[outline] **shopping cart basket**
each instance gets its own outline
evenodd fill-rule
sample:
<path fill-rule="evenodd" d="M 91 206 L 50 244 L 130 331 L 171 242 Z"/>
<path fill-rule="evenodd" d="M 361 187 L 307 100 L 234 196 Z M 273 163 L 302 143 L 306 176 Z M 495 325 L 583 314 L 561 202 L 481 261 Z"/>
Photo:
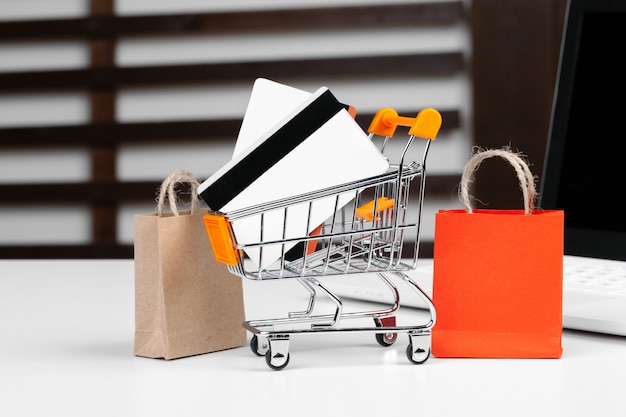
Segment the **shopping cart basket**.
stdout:
<path fill-rule="evenodd" d="M 269 367 L 276 370 L 284 368 L 289 362 L 289 343 L 291 335 L 312 334 L 323 332 L 372 332 L 380 345 L 389 346 L 396 341 L 398 333 L 408 333 L 409 343 L 406 351 L 409 361 L 417 364 L 425 362 L 430 357 L 430 334 L 436 320 L 435 306 L 416 282 L 404 272 L 416 269 L 426 174 L 426 159 L 431 141 L 435 139 L 441 125 L 441 115 L 433 108 L 424 109 L 414 118 L 400 116 L 394 109 L 384 108 L 376 114 L 368 130 L 371 140 L 380 141 L 381 152 L 389 158 L 389 139 L 394 136 L 398 126 L 409 127 L 407 143 L 399 149 L 397 163 L 390 163 L 390 168 L 382 174 L 310 193 L 290 197 L 226 213 L 212 212 L 205 216 L 205 224 L 216 258 L 227 265 L 230 272 L 241 277 L 256 280 L 297 279 L 309 293 L 308 304 L 302 311 L 292 312 L 281 318 L 246 321 L 243 326 L 253 334 L 250 344 L 253 353 L 265 357 Z M 327 275 L 376 274 L 389 290 L 390 304 L 375 310 L 344 312 L 344 301 L 332 291 L 331 284 L 322 282 Z M 399 290 L 388 274 L 393 274 L 407 284 L 428 307 L 429 317 L 424 324 L 396 326 L 396 313 L 400 306 Z M 308 220 L 316 203 L 334 201 L 334 214 L 320 226 L 307 224 L 296 238 L 287 234 L 291 210 L 308 210 Z M 231 225 L 235 222 L 253 218 L 258 224 L 259 240 L 253 243 L 239 243 Z M 265 218 L 270 215 L 282 218 L 282 239 L 264 239 Z M 405 163 L 405 156 L 416 138 L 425 138 L 421 162 Z M 333 303 L 334 312 L 330 314 L 316 314 L 314 308 L 318 292 L 327 296 Z M 264 267 L 263 252 L 270 247 L 281 252 L 280 260 Z M 374 319 L 371 326 L 348 326 L 351 318 Z M 246 249 L 255 248 L 259 259 L 252 259 Z"/>

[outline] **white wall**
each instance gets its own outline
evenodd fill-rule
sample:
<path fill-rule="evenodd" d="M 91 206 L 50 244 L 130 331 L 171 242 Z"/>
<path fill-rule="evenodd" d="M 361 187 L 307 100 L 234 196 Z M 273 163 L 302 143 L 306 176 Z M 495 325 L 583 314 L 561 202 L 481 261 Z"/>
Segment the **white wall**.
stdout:
<path fill-rule="evenodd" d="M 469 29 L 460 24 L 443 28 L 400 28 L 383 32 L 363 30 L 355 31 L 328 31 L 324 33 L 300 33 L 286 37 L 281 33 L 223 36 L 200 35 L 119 39 L 116 60 L 118 65 L 124 66 L 194 62 L 228 62 L 251 59 L 296 58 L 304 55 L 345 56 L 374 51 L 382 53 L 403 53 L 437 50 L 464 50 L 469 55 Z M 389 106 L 409 116 L 424 107 L 462 109 L 462 128 L 448 133 L 432 145 L 429 162 L 430 173 L 458 173 L 470 154 L 470 89 L 467 74 L 450 77 L 382 80 L 376 83 L 319 79 L 290 83 L 295 87 L 312 91 L 323 85 L 329 87 L 338 98 L 364 112 Z M 120 91 L 117 106 L 117 119 L 123 122 L 232 117 L 243 117 L 251 86 L 248 82 L 214 85 L 186 85 L 163 88 L 127 88 Z M 206 177 L 229 159 L 233 144 L 228 143 L 220 148 L 197 142 L 172 145 L 130 145 L 121 147 L 118 160 L 118 179 L 123 180 L 161 180 L 176 168 L 188 169 L 201 179 Z M 60 240 L 67 243 L 82 243 L 90 240 L 89 212 L 86 206 L 64 207 L 0 206 L 0 242 L 42 243 Z M 85 181 L 90 174 L 89 157 L 86 150 L 67 148 L 60 150 L 0 150 L 0 183 Z M 2 94 L 0 98 L 0 127 L 17 126 L 77 124 L 88 122 L 89 98 L 83 93 Z M 385 4 L 384 0 L 222 0 L 119 0 L 116 5 L 117 14 L 149 14 L 220 10 L 238 10 L 351 4 Z M 80 68 L 88 65 L 88 46 L 82 42 L 0 42 L 0 73 L 55 68 Z M 88 0 L 1 0 L 0 5 L 0 20 L 77 17 L 87 14 Z M 121 242 L 132 243 L 134 214 L 154 211 L 154 205 L 129 203 L 120 210 L 118 235 Z M 437 209 L 459 206 L 452 192 L 450 198 L 426 202 L 424 239 L 432 239 L 434 214 Z"/>

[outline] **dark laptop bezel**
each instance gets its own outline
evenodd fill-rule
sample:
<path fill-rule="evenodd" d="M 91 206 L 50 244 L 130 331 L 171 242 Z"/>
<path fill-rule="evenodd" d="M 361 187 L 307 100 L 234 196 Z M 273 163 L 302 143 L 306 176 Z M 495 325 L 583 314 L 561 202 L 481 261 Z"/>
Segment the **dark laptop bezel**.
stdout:
<path fill-rule="evenodd" d="M 539 206 L 543 209 L 564 209 L 566 218 L 565 231 L 565 254 L 599 258 L 626 260 L 626 233 L 612 231 L 576 228 L 567 224 L 567 207 L 558 207 L 557 199 L 563 162 L 563 155 L 571 110 L 570 105 L 576 73 L 575 72 L 584 13 L 611 12 L 626 12 L 626 0 L 569 0 L 566 10 L 561 48 L 551 116 L 549 134 L 544 163 Z M 607 207 L 607 210 L 621 211 L 619 207 Z M 623 221 L 626 221 L 626 215 L 623 215 Z"/>

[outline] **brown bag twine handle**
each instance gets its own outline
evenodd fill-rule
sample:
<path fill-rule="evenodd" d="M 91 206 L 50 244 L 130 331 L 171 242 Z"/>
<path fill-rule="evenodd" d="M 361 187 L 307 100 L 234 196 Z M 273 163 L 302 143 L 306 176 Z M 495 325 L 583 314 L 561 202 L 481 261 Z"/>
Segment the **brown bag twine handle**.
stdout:
<path fill-rule="evenodd" d="M 471 184 L 474 180 L 473 175 L 483 161 L 488 158 L 495 157 L 500 157 L 508 161 L 514 168 L 518 178 L 520 187 L 522 191 L 524 200 L 524 212 L 528 215 L 532 213 L 536 196 L 535 179 L 525 161 L 521 158 L 519 154 L 513 152 L 507 147 L 500 149 L 480 150 L 474 154 L 463 170 L 461 181 L 459 194 L 466 211 L 471 214 L 473 210 L 468 190 Z"/>
<path fill-rule="evenodd" d="M 157 209 L 158 217 L 162 217 L 166 196 L 167 194 L 170 209 L 175 216 L 179 216 L 177 205 L 177 196 L 174 185 L 186 183 L 190 185 L 191 189 L 191 214 L 195 214 L 198 204 L 198 200 L 197 191 L 199 184 L 198 180 L 189 172 L 184 170 L 175 170 L 162 182 L 158 196 L 158 200 Z"/>

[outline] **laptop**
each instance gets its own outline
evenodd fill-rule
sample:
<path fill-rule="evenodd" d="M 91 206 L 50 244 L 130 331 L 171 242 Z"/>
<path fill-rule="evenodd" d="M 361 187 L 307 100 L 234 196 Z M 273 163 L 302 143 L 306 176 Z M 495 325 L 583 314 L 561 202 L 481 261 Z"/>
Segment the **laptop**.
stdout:
<path fill-rule="evenodd" d="M 626 0 L 570 0 L 567 7 L 541 188 L 539 207 L 546 209 L 561 209 L 565 211 L 565 243 L 563 297 L 563 327 L 570 329 L 626 336 L 626 215 L 622 203 L 626 181 L 626 70 L 622 63 L 621 53 L 626 42 Z M 388 291 L 374 280 L 364 280 L 357 283 L 334 282 L 332 288 L 339 296 L 378 302 L 389 300 Z M 425 292 L 432 292 L 432 260 L 420 260 L 412 275 Z M 403 286 L 399 284 L 401 305 L 424 308 L 416 297 L 403 297 Z"/>
<path fill-rule="evenodd" d="M 623 158 L 626 153 L 626 137 L 623 126 L 626 114 L 626 81 L 621 52 L 626 41 L 626 2 L 618 0 L 570 0 L 567 11 L 542 181 L 540 208 L 565 210 L 565 236 L 563 324 L 566 328 L 622 335 L 626 335 L 626 239 L 626 219 L 622 212 L 623 191 L 621 185 L 626 179 Z"/>

